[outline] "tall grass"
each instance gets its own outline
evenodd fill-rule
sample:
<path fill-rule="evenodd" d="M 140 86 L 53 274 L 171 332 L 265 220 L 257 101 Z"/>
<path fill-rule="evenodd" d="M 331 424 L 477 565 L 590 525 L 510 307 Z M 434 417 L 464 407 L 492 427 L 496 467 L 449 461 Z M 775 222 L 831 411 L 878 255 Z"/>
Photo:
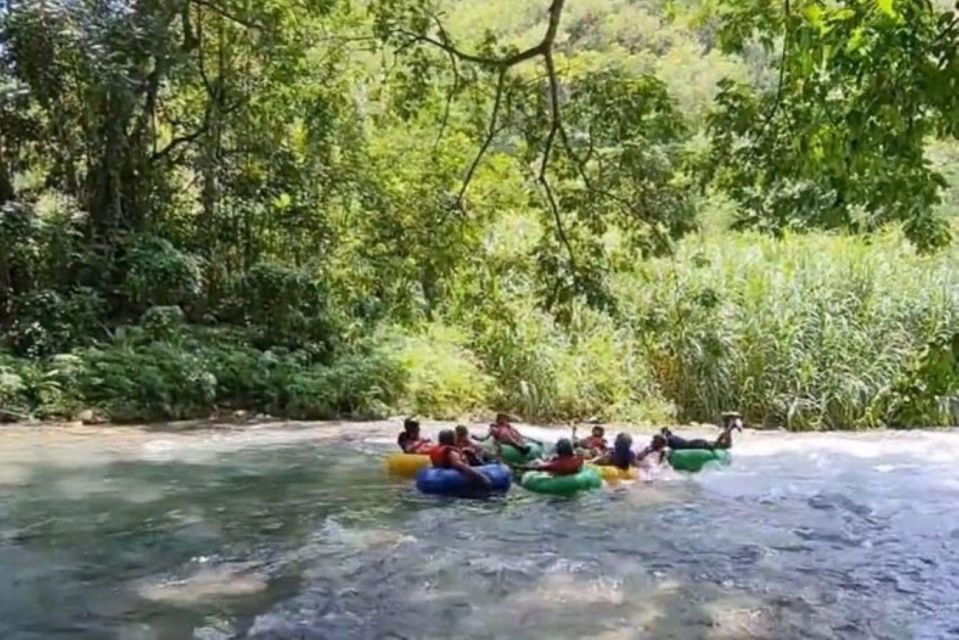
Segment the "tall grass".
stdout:
<path fill-rule="evenodd" d="M 930 257 L 917 256 L 899 234 L 892 232 L 869 239 L 817 234 L 774 239 L 762 235 L 740 234 L 690 238 L 672 258 L 648 261 L 612 279 L 620 310 L 614 317 L 579 308 L 571 326 L 561 327 L 521 293 L 498 303 L 495 313 L 484 307 L 473 309 L 468 343 L 492 380 L 488 404 L 514 410 L 529 419 L 549 420 L 591 417 L 620 421 L 714 420 L 722 410 L 742 409 L 752 422 L 798 429 L 865 428 L 887 425 L 946 424 L 956 420 L 945 411 L 903 412 L 903 405 L 935 407 L 938 399 L 959 394 L 959 371 L 946 343 L 959 333 L 959 262 L 955 251 Z M 932 357 L 951 359 L 932 381 L 928 363 Z"/>
<path fill-rule="evenodd" d="M 758 235 L 733 235 L 687 242 L 673 259 L 649 262 L 633 273 L 617 279 L 616 290 L 627 309 L 627 320 L 644 342 L 646 358 L 666 396 L 677 405 L 680 419 L 708 419 L 726 408 L 740 408 L 755 420 L 797 429 L 871 427 L 895 421 L 883 410 L 890 393 L 911 374 L 926 346 L 959 333 L 959 265 L 954 252 L 932 257 L 918 257 L 896 233 L 867 240 L 825 235 L 792 236 L 781 241 Z M 950 388 L 928 390 L 940 394 L 956 393 L 958 380 L 953 376 Z"/>

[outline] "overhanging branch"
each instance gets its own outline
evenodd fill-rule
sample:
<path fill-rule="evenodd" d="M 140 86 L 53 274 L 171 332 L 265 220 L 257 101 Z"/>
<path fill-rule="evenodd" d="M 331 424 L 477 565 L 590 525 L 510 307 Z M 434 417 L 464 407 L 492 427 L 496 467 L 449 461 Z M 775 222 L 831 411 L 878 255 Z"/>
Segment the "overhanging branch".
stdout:
<path fill-rule="evenodd" d="M 550 118 L 550 129 L 544 147 L 538 179 L 545 192 L 547 201 L 557 227 L 557 235 L 567 251 L 575 284 L 577 272 L 575 254 L 565 230 L 557 202 L 548 178 L 547 171 L 556 137 L 562 129 L 562 124 L 560 106 L 559 84 L 552 55 L 552 50 L 548 50 L 544 57 L 549 83 L 551 117 Z"/>
<path fill-rule="evenodd" d="M 499 71 L 494 102 L 489 121 L 487 134 L 479 150 L 467 171 L 463 181 L 455 203 L 456 207 L 462 210 L 463 206 L 463 201 L 467 189 L 482 159 L 495 138 L 498 131 L 497 127 L 499 112 L 502 102 L 506 73 L 506 68 Z"/>
<path fill-rule="evenodd" d="M 266 27 L 262 23 L 244 18 L 216 3 L 205 0 L 189 0 L 199 6 L 206 7 L 225 18 L 248 29 L 253 29 L 263 31 L 267 31 Z"/>
<path fill-rule="evenodd" d="M 498 133 L 497 126 L 508 72 L 517 65 L 536 58 L 542 58 L 548 76 L 550 101 L 550 127 L 544 148 L 537 179 L 545 193 L 547 202 L 557 227 L 557 233 L 568 254 L 575 282 L 577 269 L 574 251 L 565 230 L 556 198 L 548 179 L 548 169 L 555 140 L 562 128 L 559 82 L 553 58 L 553 50 L 566 0 L 552 0 L 548 12 L 548 23 L 542 39 L 536 45 L 512 54 L 496 57 L 480 55 L 464 51 L 454 44 L 439 21 L 434 15 L 438 35 L 400 30 L 393 32 L 407 39 L 407 43 L 418 42 L 437 47 L 446 53 L 454 64 L 454 73 L 459 74 L 454 61 L 472 63 L 497 71 L 497 85 L 487 133 L 479 150 L 467 170 L 456 201 L 456 207 L 462 209 L 462 202 L 479 165 Z"/>

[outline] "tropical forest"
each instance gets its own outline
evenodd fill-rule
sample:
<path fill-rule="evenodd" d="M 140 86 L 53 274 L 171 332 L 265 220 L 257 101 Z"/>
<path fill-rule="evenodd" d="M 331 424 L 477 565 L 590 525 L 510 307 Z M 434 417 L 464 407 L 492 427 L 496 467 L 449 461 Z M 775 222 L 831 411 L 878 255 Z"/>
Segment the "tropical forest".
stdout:
<path fill-rule="evenodd" d="M 723 410 L 739 410 L 750 425 L 806 430 L 955 425 L 959 420 L 959 13 L 951 2 L 926 0 L 7 0 L 0 2 L 0 421 L 153 422 L 244 412 L 307 420 L 415 415 L 446 419 L 503 411 L 537 424 L 594 420 L 660 425 L 714 420 Z"/>

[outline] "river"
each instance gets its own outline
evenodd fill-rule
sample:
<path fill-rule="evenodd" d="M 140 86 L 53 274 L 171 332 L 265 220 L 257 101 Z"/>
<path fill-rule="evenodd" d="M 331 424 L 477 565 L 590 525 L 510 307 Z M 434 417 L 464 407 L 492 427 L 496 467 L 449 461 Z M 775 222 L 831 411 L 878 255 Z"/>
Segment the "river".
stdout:
<path fill-rule="evenodd" d="M 959 635 L 959 432 L 870 433 L 864 435 L 747 433 L 735 444 L 733 466 L 692 476 L 664 473 L 654 480 L 566 499 L 533 495 L 515 487 L 507 497 L 484 500 L 435 499 L 418 494 L 410 481 L 387 477 L 380 459 L 392 446 L 396 423 L 315 423 L 206 428 L 175 432 L 136 428 L 6 427 L 0 435 L 0 634 L 3 640 L 71 638 L 148 640 L 252 638 L 590 638 L 596 640 L 643 638 L 943 638 Z"/>

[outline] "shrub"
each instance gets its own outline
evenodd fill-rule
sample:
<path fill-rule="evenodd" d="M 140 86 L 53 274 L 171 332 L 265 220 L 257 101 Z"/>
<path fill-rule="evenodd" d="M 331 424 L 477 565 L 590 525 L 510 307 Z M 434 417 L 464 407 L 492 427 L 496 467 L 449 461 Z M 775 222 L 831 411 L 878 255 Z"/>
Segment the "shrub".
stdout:
<path fill-rule="evenodd" d="M 125 290 L 130 299 L 141 309 L 153 306 L 184 306 L 194 302 L 200 291 L 202 285 L 199 259 L 176 248 L 166 239 L 152 236 L 138 237 L 130 246 L 127 257 L 127 269 L 125 283 Z"/>
<path fill-rule="evenodd" d="M 262 348 L 277 346 L 307 350 L 322 358 L 329 357 L 336 347 L 340 330 L 332 309 L 326 287 L 312 275 L 302 271 L 264 262 L 253 265 L 234 286 L 234 294 L 224 311 L 228 318 L 251 328 L 254 341 Z"/>
<path fill-rule="evenodd" d="M 387 339 L 387 344 L 406 376 L 405 390 L 399 405 L 400 411 L 406 414 L 426 415 L 441 418 L 454 418 L 470 414 L 487 405 L 494 382 L 481 368 L 478 360 L 468 347 L 468 337 L 461 330 L 439 323 L 431 323 L 422 328 L 422 332 L 415 334 L 396 332 Z"/>
<path fill-rule="evenodd" d="M 40 358 L 68 351 L 74 347 L 84 345 L 103 335 L 104 331 L 99 319 L 104 307 L 103 298 L 95 291 L 88 288 L 80 288 L 64 293 L 49 289 L 42 289 L 23 294 L 14 298 L 12 318 L 7 327 L 3 340 L 5 347 L 15 354 L 33 358 Z"/>
<path fill-rule="evenodd" d="M 80 390 L 85 401 L 104 410 L 111 419 L 118 421 L 177 419 L 207 415 L 214 405 L 217 381 L 203 357 L 166 342 L 154 342 L 144 345 L 123 341 L 101 348 L 92 348 L 81 353 L 84 370 L 80 380 Z"/>

